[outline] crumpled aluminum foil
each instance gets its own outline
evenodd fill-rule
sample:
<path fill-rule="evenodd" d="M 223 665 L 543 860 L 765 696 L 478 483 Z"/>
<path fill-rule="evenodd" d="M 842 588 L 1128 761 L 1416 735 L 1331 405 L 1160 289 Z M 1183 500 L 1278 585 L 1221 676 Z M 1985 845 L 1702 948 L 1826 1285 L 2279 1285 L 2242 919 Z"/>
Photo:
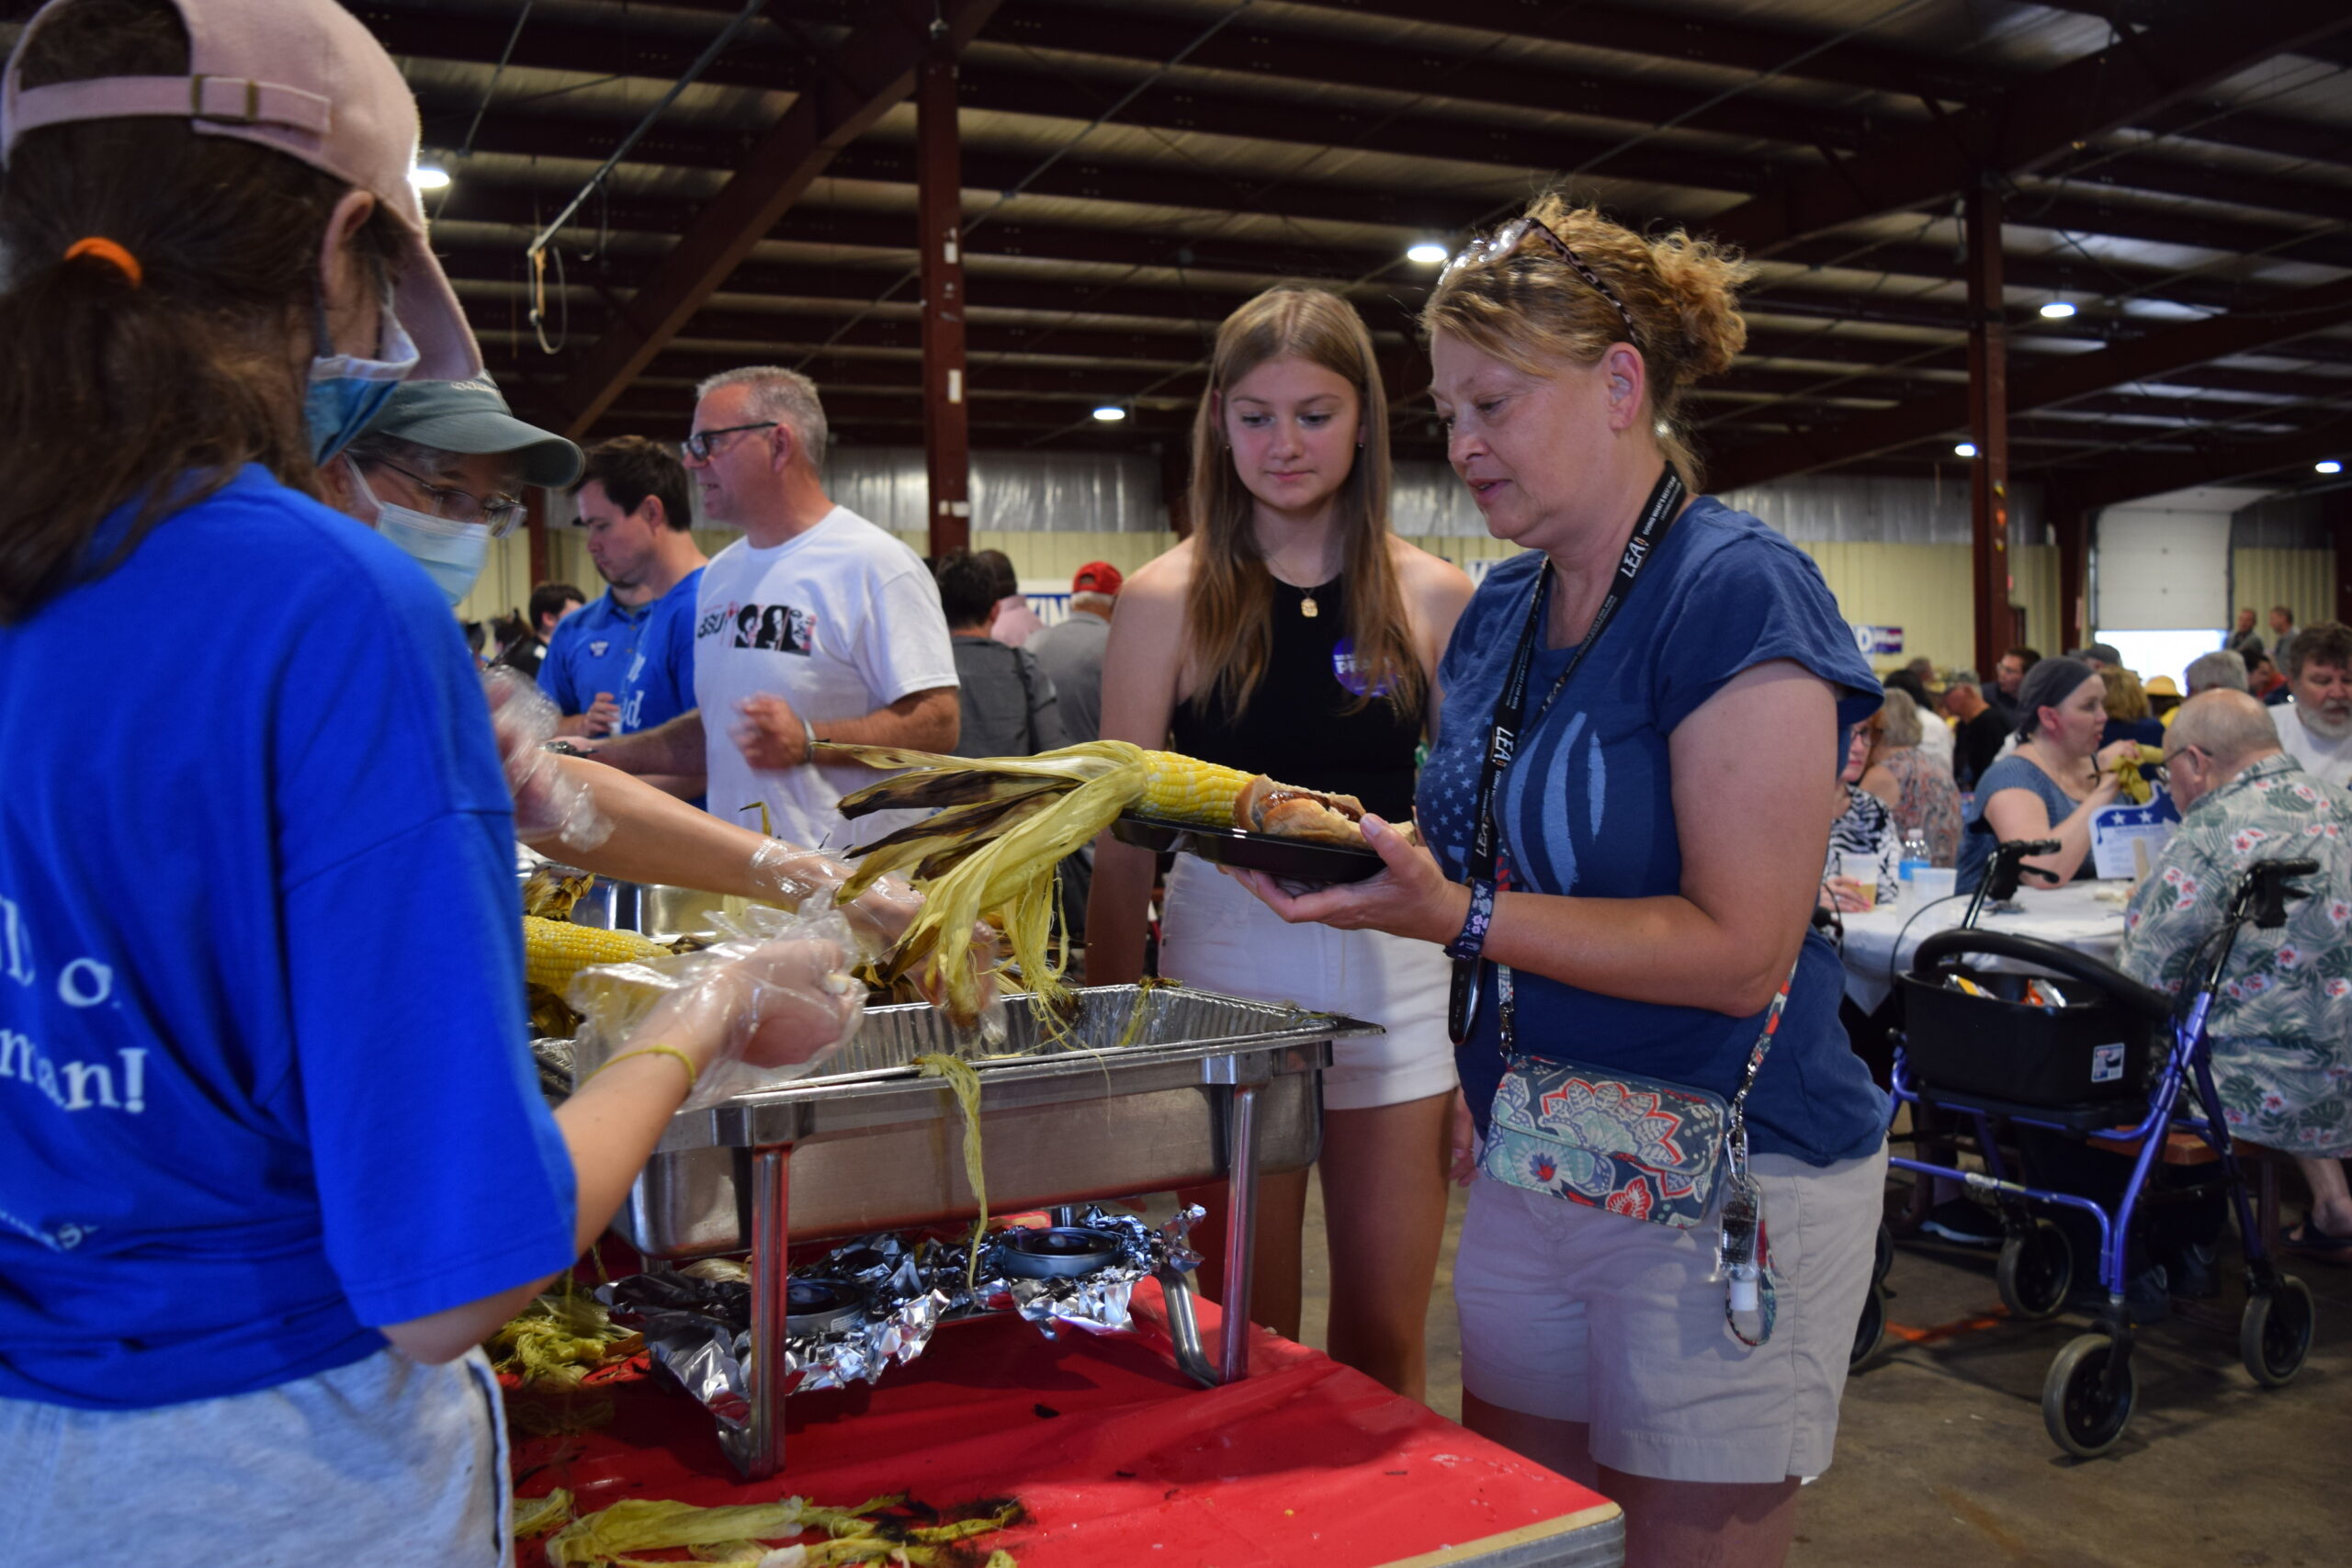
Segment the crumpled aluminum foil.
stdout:
<path fill-rule="evenodd" d="M 927 1247 L 910 1247 L 900 1237 L 887 1234 L 862 1238 L 795 1272 L 795 1277 L 848 1280 L 865 1291 L 866 1309 L 862 1316 L 840 1331 L 788 1337 L 786 1354 L 787 1390 L 811 1391 L 843 1387 L 859 1381 L 876 1382 L 888 1365 L 908 1363 L 922 1353 L 953 1299 L 937 1282 L 938 1268 Z"/>
<path fill-rule="evenodd" d="M 1060 1325 L 1099 1333 L 1132 1331 L 1129 1305 L 1135 1284 L 1165 1268 L 1189 1273 L 1203 1261 L 1187 1239 L 1192 1227 L 1205 1216 L 1204 1209 L 1194 1204 L 1180 1211 L 1157 1230 L 1147 1226 L 1138 1217 L 1089 1207 L 1079 1215 L 1079 1227 L 1103 1234 L 1117 1241 L 1116 1257 L 1090 1272 L 1074 1276 L 1035 1278 L 1006 1275 L 1000 1264 L 1002 1232 L 984 1247 L 976 1297 L 991 1308 L 1012 1310 L 1051 1339 Z"/>
<path fill-rule="evenodd" d="M 924 1352 L 940 1323 L 951 1316 L 1011 1310 L 1051 1337 L 1066 1324 L 1101 1334 L 1132 1330 L 1129 1303 L 1136 1282 L 1164 1269 L 1188 1273 L 1202 1262 L 1187 1237 L 1205 1212 L 1192 1205 L 1155 1230 L 1136 1217 L 1089 1208 L 1079 1216 L 1080 1226 L 1112 1237 L 1117 1247 L 1113 1259 L 1083 1275 L 1038 1279 L 1006 1275 L 998 1263 L 1002 1234 L 984 1245 L 976 1287 L 967 1291 L 967 1247 L 883 1234 L 859 1238 L 791 1272 L 791 1280 L 847 1282 L 864 1296 L 863 1311 L 837 1328 L 786 1336 L 786 1392 L 809 1392 L 877 1382 L 888 1366 L 910 1362 Z M 642 1333 L 654 1360 L 725 1426 L 742 1430 L 748 1423 L 752 1288 L 741 1264 L 710 1258 L 676 1271 L 649 1271 L 601 1286 L 593 1292 L 617 1323 Z"/>
<path fill-rule="evenodd" d="M 829 1389 L 877 1381 L 888 1365 L 910 1361 L 922 1352 L 949 1305 L 949 1296 L 930 1282 L 938 1269 L 895 1235 L 860 1238 L 791 1273 L 793 1278 L 850 1281 L 865 1294 L 865 1311 L 837 1330 L 786 1337 L 786 1392 Z M 741 1429 L 751 1418 L 746 1367 L 751 1352 L 752 1291 L 741 1269 L 712 1261 L 678 1272 L 647 1272 L 598 1287 L 593 1294 L 608 1307 L 616 1322 L 641 1332 L 656 1362 L 726 1426 Z"/>

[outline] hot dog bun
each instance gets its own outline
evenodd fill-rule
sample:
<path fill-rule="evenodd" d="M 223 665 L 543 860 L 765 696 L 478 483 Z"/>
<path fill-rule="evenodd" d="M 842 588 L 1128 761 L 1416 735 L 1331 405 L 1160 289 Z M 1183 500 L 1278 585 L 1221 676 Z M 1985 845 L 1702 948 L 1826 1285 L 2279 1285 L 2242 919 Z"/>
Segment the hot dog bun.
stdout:
<path fill-rule="evenodd" d="M 1351 795 L 1323 793 L 1280 784 L 1263 775 L 1253 776 L 1234 801 L 1234 824 L 1245 830 L 1353 848 L 1366 848 L 1360 824 L 1364 809 L 1360 800 Z"/>

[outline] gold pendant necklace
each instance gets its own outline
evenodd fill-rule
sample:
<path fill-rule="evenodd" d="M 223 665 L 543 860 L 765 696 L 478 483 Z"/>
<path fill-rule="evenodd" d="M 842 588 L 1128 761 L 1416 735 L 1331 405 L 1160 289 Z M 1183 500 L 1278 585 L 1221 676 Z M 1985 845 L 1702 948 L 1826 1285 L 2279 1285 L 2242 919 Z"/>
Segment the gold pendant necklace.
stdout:
<path fill-rule="evenodd" d="M 1300 612 L 1303 617 L 1312 619 L 1319 615 L 1319 609 L 1313 590 L 1304 590 L 1300 606 Z"/>

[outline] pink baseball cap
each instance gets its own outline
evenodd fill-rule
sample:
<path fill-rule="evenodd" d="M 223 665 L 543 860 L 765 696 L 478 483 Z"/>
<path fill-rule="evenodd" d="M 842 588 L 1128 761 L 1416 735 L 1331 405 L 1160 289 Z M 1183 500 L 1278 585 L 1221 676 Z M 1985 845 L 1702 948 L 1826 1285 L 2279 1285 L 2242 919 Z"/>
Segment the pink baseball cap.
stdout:
<path fill-rule="evenodd" d="M 138 117 L 188 118 L 199 133 L 236 138 L 275 149 L 374 194 L 403 231 L 394 279 L 394 310 L 421 354 L 412 379 L 460 380 L 481 373 L 481 354 L 456 296 L 426 243 L 426 221 L 411 175 L 420 138 L 415 101 L 392 60 L 364 25 L 334 0 L 173 0 L 190 38 L 190 75 L 102 77 L 24 89 L 17 77 L 28 42 L 63 0 L 50 0 L 24 28 L 0 86 L 0 164 L 25 132 L 51 124 Z"/>

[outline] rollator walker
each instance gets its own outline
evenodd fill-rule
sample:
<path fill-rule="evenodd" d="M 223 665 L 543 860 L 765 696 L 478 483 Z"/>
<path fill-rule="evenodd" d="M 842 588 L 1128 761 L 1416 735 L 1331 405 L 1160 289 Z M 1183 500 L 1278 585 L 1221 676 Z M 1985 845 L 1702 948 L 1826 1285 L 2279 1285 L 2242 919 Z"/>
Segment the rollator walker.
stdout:
<path fill-rule="evenodd" d="M 1923 941 L 1906 978 L 1906 1025 L 1894 1062 L 1889 1120 L 1905 1105 L 1954 1111 L 1973 1121 L 1986 1168 L 1982 1173 L 1902 1156 L 1889 1163 L 1926 1178 L 1951 1178 L 1995 1200 L 2006 1233 L 1996 1271 L 2001 1300 L 2014 1317 L 2033 1322 L 2058 1314 L 2073 1284 L 2076 1262 L 2064 1231 L 2033 1209 L 2058 1205 L 2088 1216 L 2101 1239 L 2098 1278 L 2106 1296 L 2092 1329 L 2064 1347 L 2046 1376 L 2041 1406 L 2051 1438 L 2070 1455 L 2096 1457 L 2119 1441 L 2135 1408 L 2134 1328 L 2125 1303 L 2130 1230 L 2170 1135 L 2188 1132 L 2213 1150 L 2212 1177 L 2180 1196 L 2226 1190 L 2245 1244 L 2246 1298 L 2240 1323 L 2240 1358 L 2262 1387 L 2281 1388 L 2301 1369 L 2313 1339 L 2313 1296 L 2301 1280 L 2281 1273 L 2266 1247 L 2214 1085 L 2206 1022 L 2240 931 L 2247 922 L 2270 930 L 2285 922 L 2287 900 L 2309 895 L 2290 880 L 2317 872 L 2314 860 L 2257 861 L 2236 879 L 2220 925 L 2200 943 L 2177 998 L 2140 984 L 2105 962 L 2048 941 L 1972 928 L 1988 888 L 1996 902 L 2014 892 L 2022 858 L 2057 848 L 2041 840 L 2002 844 L 1966 923 Z M 2132 1156 L 2132 1168 L 2114 1213 L 2089 1198 L 2032 1186 L 2009 1176 L 1995 1123 L 2096 1142 Z M 2047 992 L 2024 1000 L 2032 975 L 1970 970 L 1961 961 L 1976 953 L 2022 964 L 2097 993 L 2092 1000 L 2049 1007 Z M 1882 1230 L 1879 1268 L 1855 1349 L 1859 1365 L 1884 1333 L 1883 1280 L 1892 1242 Z M 2120 1123 L 2144 1089 L 2144 1111 L 2134 1126 Z M 1962 975 L 1981 994 L 1971 995 L 1949 982 Z"/>

